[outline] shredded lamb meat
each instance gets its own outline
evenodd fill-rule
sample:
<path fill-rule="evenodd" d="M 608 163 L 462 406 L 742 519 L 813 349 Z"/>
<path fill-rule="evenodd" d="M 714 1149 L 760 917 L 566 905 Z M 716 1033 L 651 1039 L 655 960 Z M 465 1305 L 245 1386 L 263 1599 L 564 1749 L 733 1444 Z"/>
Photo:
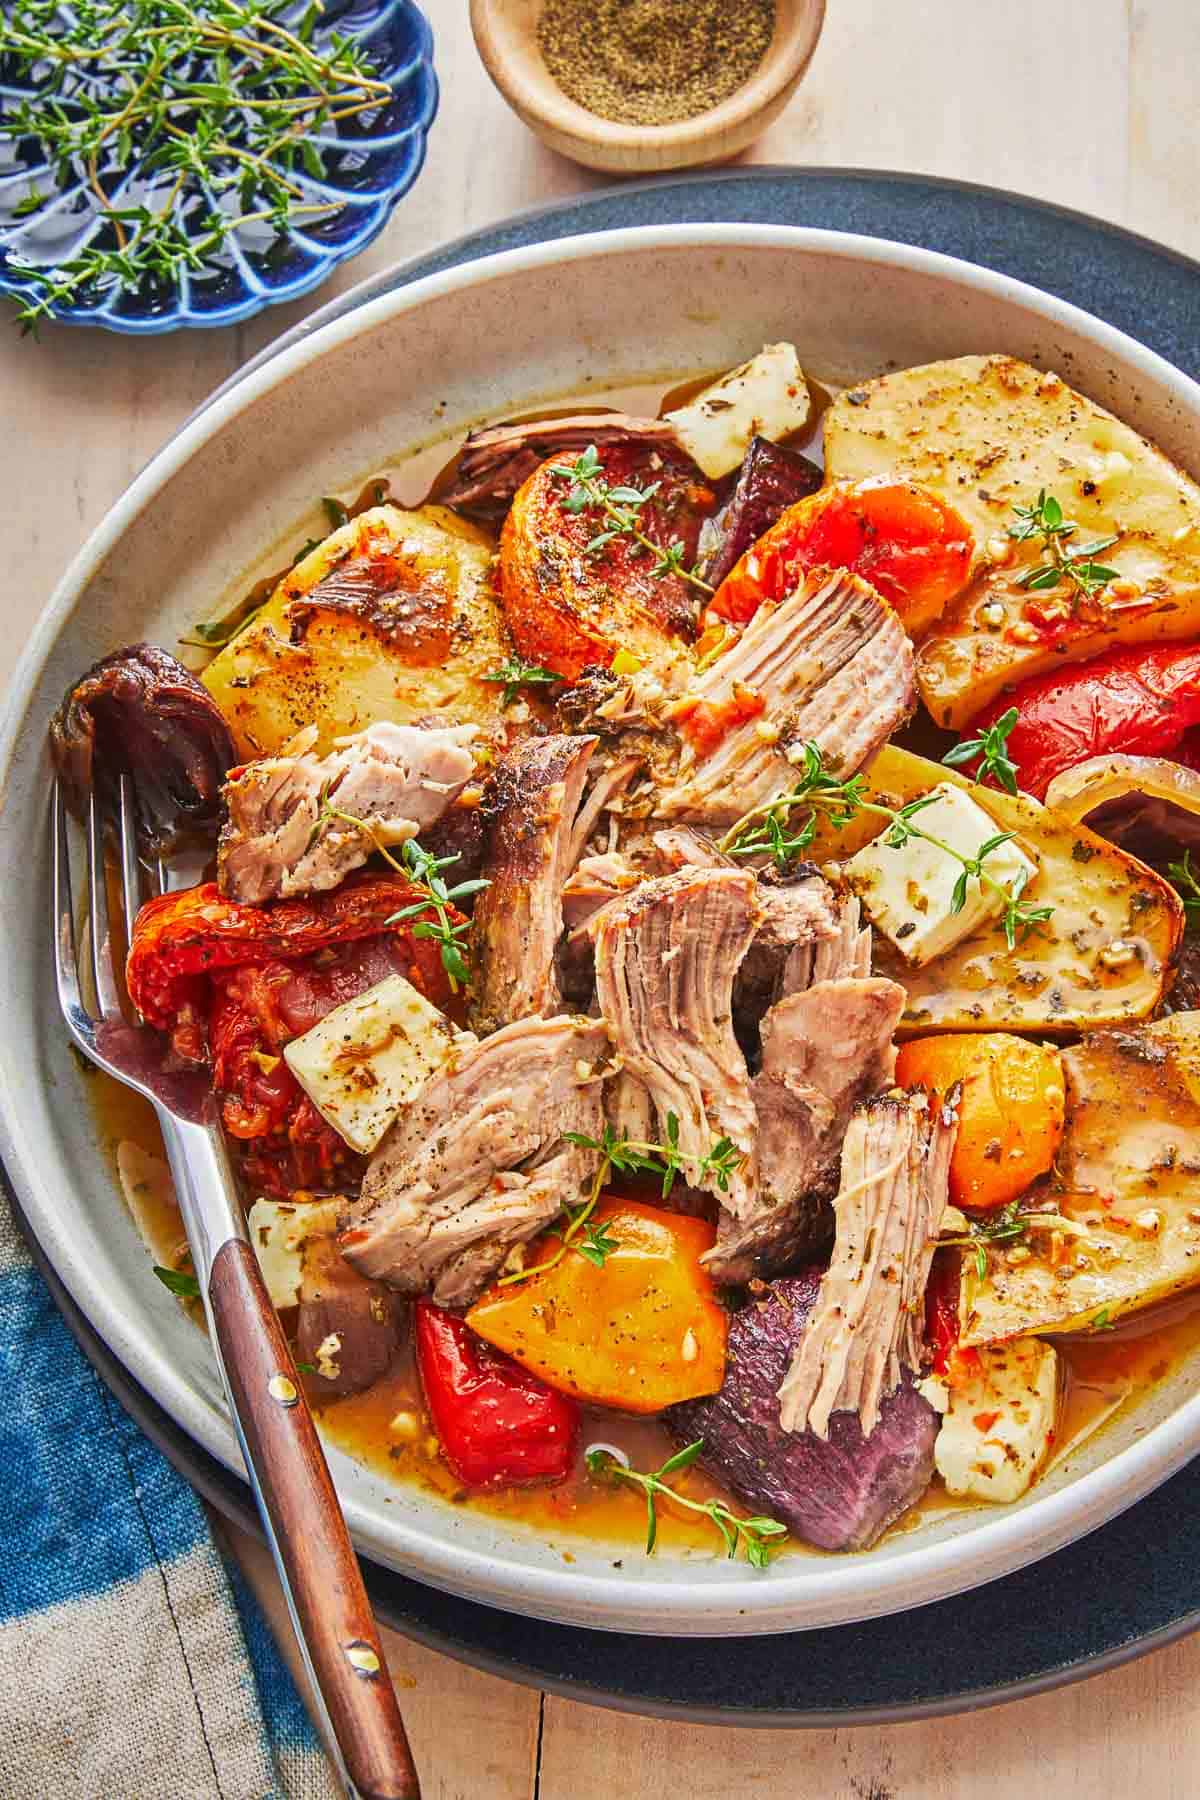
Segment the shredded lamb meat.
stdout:
<path fill-rule="evenodd" d="M 840 943 L 844 902 L 816 870 L 810 868 L 789 881 L 761 881 L 759 894 L 765 915 L 739 974 L 735 1001 L 739 1014 L 750 1011 L 759 1017 L 772 1002 L 783 994 L 809 985 L 818 950 Z"/>
<path fill-rule="evenodd" d="M 855 1113 L 843 1143 L 834 1253 L 802 1338 L 779 1391 L 781 1425 L 789 1432 L 811 1431 L 826 1440 L 834 1412 L 856 1412 L 868 1438 L 878 1421 L 882 1399 L 898 1390 L 905 1370 L 918 1371 L 923 1358 L 924 1296 L 948 1189 L 949 1164 L 957 1129 L 955 1111 L 909 1099 L 882 1098 Z"/>
<path fill-rule="evenodd" d="M 459 795 L 473 773 L 474 759 L 469 747 L 477 732 L 475 726 L 429 727 L 379 722 L 357 735 L 339 740 L 334 751 L 324 757 L 308 752 L 259 760 L 234 773 L 223 788 L 228 815 L 221 833 L 218 854 L 219 885 L 228 898 L 247 904 L 336 888 L 348 872 L 365 863 L 380 842 L 396 846 L 436 822 Z M 375 835 L 350 822 L 352 818 L 368 822 Z M 322 814 L 326 805 L 344 816 Z"/>
<path fill-rule="evenodd" d="M 689 820 L 709 828 L 729 827 L 749 811 L 782 795 L 795 781 L 788 751 L 815 742 L 828 769 L 847 776 L 862 766 L 907 717 L 915 701 L 914 650 L 898 618 L 869 584 L 845 571 L 812 570 L 793 594 L 777 605 L 762 605 L 736 643 L 688 683 L 681 699 L 669 705 L 664 716 L 679 728 L 686 744 L 674 777 L 659 796 L 654 809 L 657 818 Z M 746 696 L 753 697 L 755 712 L 697 751 L 688 741 L 689 721 L 728 714 Z"/>
<path fill-rule="evenodd" d="M 751 1088 L 758 1121 L 759 1191 L 757 1203 L 741 1220 L 722 1215 L 716 1244 L 704 1259 L 715 1279 L 735 1283 L 779 1270 L 829 1241 L 829 1207 L 839 1151 L 854 1108 L 892 1083 L 895 1061 L 892 1037 L 905 1003 L 905 991 L 889 979 L 850 977 L 819 983 L 782 999 L 767 1013 L 762 1026 L 762 1067 Z"/>
<path fill-rule="evenodd" d="M 568 1131 L 599 1140 L 603 1129 L 602 1072 L 609 1043 L 599 1022 L 562 1016 L 518 1021 L 480 1042 L 465 1042 L 451 1065 L 431 1078 L 395 1122 L 371 1158 L 359 1199 L 348 1208 L 340 1241 L 344 1255 L 364 1273 L 414 1296 L 430 1292 L 440 1305 L 465 1305 L 477 1296 L 514 1246 L 535 1236 L 564 1206 L 579 1203 L 596 1168 L 596 1153 L 565 1142 Z"/>
<path fill-rule="evenodd" d="M 721 1205 L 739 1217 L 753 1207 L 756 1193 L 756 1121 L 745 1060 L 732 1029 L 733 980 L 762 917 L 755 876 L 735 869 L 687 870 L 639 886 L 631 895 L 602 909 L 595 928 L 596 989 L 599 1006 L 623 1070 L 646 1088 L 660 1133 L 666 1134 L 671 1114 L 678 1122 L 678 1146 L 693 1183 L 719 1193 Z M 699 1169 L 715 1140 L 728 1137 L 743 1157 L 724 1191 L 711 1173 L 701 1177 Z"/>
<path fill-rule="evenodd" d="M 470 938 L 475 974 L 470 1022 L 481 1034 L 532 1016 L 546 1016 L 558 1010 L 561 999 L 554 957 L 563 927 L 562 890 L 581 846 L 578 834 L 584 785 L 597 738 L 557 735 L 523 741 L 506 756 L 493 775 L 489 837 L 484 856 L 491 880 L 476 902 Z"/>

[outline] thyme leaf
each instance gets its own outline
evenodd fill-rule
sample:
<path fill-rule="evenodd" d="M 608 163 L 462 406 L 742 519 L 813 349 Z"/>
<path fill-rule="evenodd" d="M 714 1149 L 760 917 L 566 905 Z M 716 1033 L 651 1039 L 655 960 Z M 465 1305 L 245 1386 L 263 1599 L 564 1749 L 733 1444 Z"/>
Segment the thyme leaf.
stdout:
<path fill-rule="evenodd" d="M 504 710 L 515 701 L 521 687 L 556 683 L 564 679 L 559 673 L 536 663 L 526 661 L 515 654 L 498 668 L 481 677 L 487 683 L 503 684 L 501 706 Z"/>
<path fill-rule="evenodd" d="M 610 484 L 604 479 L 603 468 L 595 446 L 590 444 L 572 464 L 553 464 L 549 472 L 553 478 L 570 484 L 562 505 L 570 515 L 579 515 L 592 507 L 604 524 L 584 547 L 585 555 L 596 556 L 617 537 L 629 540 L 632 554 L 654 556 L 650 572 L 655 577 L 676 575 L 710 597 L 715 590 L 693 569 L 684 566 L 685 548 L 678 538 L 666 545 L 649 536 L 642 526 L 640 511 L 662 486 L 658 481 L 639 487 L 632 484 Z"/>
<path fill-rule="evenodd" d="M 200 1298 L 200 1288 L 198 1280 L 194 1274 L 169 1268 L 156 1264 L 153 1269 L 154 1274 L 168 1291 L 182 1299 L 192 1300 Z"/>
<path fill-rule="evenodd" d="M 1200 921 L 1200 872 L 1193 870 L 1190 848 L 1184 855 L 1182 862 L 1168 864 L 1168 875 L 1180 894 L 1188 922 Z"/>
<path fill-rule="evenodd" d="M 599 1197 L 613 1169 L 621 1174 L 651 1174 L 662 1177 L 662 1198 L 668 1197 L 677 1178 L 694 1166 L 697 1183 L 710 1174 L 721 1191 L 727 1191 L 731 1176 L 742 1163 L 742 1154 L 728 1137 L 717 1139 L 700 1159 L 688 1158 L 679 1148 L 679 1119 L 674 1113 L 667 1114 L 666 1143 L 634 1141 L 606 1124 L 601 1140 L 581 1133 L 564 1132 L 564 1141 L 595 1153 L 599 1159 L 588 1198 L 576 1208 L 568 1208 L 566 1228 L 560 1234 L 560 1247 L 550 1257 L 501 1277 L 498 1286 L 513 1285 L 544 1273 L 557 1266 L 572 1249 L 600 1269 L 619 1246 L 609 1232 L 607 1220 L 595 1225 L 592 1219 Z"/>
<path fill-rule="evenodd" d="M 449 914 L 454 903 L 491 886 L 487 879 L 468 880 L 448 888 L 441 871 L 461 859 L 459 853 L 440 858 L 420 845 L 416 837 L 404 841 L 399 860 L 382 840 L 377 822 L 354 815 L 333 805 L 328 782 L 321 791 L 317 818 L 304 850 L 309 855 L 332 820 L 342 821 L 366 835 L 375 849 L 392 868 L 424 891 L 424 898 L 389 915 L 383 924 L 391 925 L 415 918 L 410 935 L 417 939 L 437 941 L 442 964 L 453 992 L 470 985 L 470 973 L 460 940 L 469 929 L 469 921 L 452 922 Z M 425 917 L 432 910 L 434 918 Z"/>
<path fill-rule="evenodd" d="M 1060 501 L 1043 488 L 1031 506 L 1014 505 L 1013 510 L 1017 523 L 1008 528 L 1010 538 L 1021 543 L 1040 537 L 1042 560 L 1018 578 L 1017 585 L 1029 592 L 1038 592 L 1058 587 L 1063 580 L 1068 581 L 1079 598 L 1090 600 L 1110 581 L 1117 579 L 1119 572 L 1094 559 L 1118 542 L 1119 534 L 1111 534 L 1070 555 L 1064 546 L 1077 530 L 1076 522 L 1065 518 Z"/>
<path fill-rule="evenodd" d="M 979 760 L 973 779 L 979 785 L 991 778 L 1011 795 L 1018 793 L 1018 766 L 1008 754 L 1008 739 L 1018 720 L 1018 710 L 1013 706 L 978 735 L 961 741 L 942 757 L 945 766 L 958 767 Z"/>

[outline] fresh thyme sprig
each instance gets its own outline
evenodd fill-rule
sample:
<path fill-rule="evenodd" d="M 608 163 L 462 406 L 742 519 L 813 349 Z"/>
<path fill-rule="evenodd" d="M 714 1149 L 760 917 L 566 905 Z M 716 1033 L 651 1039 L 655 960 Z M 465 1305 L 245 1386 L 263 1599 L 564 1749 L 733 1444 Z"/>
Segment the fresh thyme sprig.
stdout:
<path fill-rule="evenodd" d="M 534 685 L 549 685 L 560 681 L 564 678 L 557 672 L 538 664 L 526 661 L 515 654 L 498 668 L 482 677 L 485 682 L 504 685 L 500 706 L 505 710 L 514 701 L 522 687 Z"/>
<path fill-rule="evenodd" d="M 1019 717 L 1018 710 L 1013 706 L 978 735 L 961 741 L 942 757 L 945 766 L 957 767 L 980 759 L 972 779 L 978 784 L 984 783 L 990 775 L 1000 787 L 1015 796 L 1018 792 L 1018 766 L 1008 754 L 1008 739 Z"/>
<path fill-rule="evenodd" d="M 585 546 L 585 554 L 595 556 L 617 537 L 626 538 L 656 559 L 650 571 L 653 576 L 660 577 L 675 574 L 709 596 L 715 589 L 694 570 L 684 567 L 685 548 L 678 538 L 665 545 L 653 539 L 642 529 L 640 510 L 655 494 L 662 484 L 656 481 L 640 488 L 631 484 L 611 485 L 604 478 L 602 465 L 594 445 L 588 446 L 573 464 L 553 464 L 549 474 L 571 484 L 563 505 L 568 514 L 582 514 L 589 506 L 598 510 L 607 522 Z"/>
<path fill-rule="evenodd" d="M 679 1148 L 679 1119 L 672 1111 L 666 1118 L 666 1144 L 633 1140 L 606 1126 L 601 1141 L 575 1132 L 565 1134 L 566 1140 L 579 1147 L 594 1151 L 602 1157 L 602 1181 L 612 1169 L 621 1174 L 647 1173 L 662 1177 L 662 1198 L 669 1197 L 677 1177 L 686 1176 L 690 1166 L 695 1172 L 694 1185 L 699 1185 L 711 1174 L 720 1192 L 727 1192 L 730 1179 L 742 1162 L 743 1155 L 728 1136 L 716 1139 L 701 1159 L 688 1158 Z"/>
<path fill-rule="evenodd" d="M 291 0 L 87 0 L 68 9 L 47 0 L 9 0 L 0 29 L 0 51 L 18 76 L 36 70 L 38 93 L 8 106 L 0 135 L 11 142 L 35 139 L 63 191 L 85 185 L 96 205 L 98 227 L 75 253 L 51 269 L 10 253 L 10 265 L 38 292 L 25 297 L 16 318 L 28 332 L 58 303 L 107 298 L 114 290 L 175 286 L 182 274 L 207 271 L 233 233 L 256 223 L 270 225 L 279 237 L 297 220 L 336 213 L 342 204 L 304 185 L 327 179 L 326 154 L 318 141 L 332 126 L 387 104 L 392 92 L 351 38 L 335 30 L 315 40 L 323 6 L 315 0 L 297 21 Z M 135 164 L 151 190 L 138 205 L 121 204 L 126 173 Z M 29 218 L 55 197 L 33 186 L 15 210 Z"/>
<path fill-rule="evenodd" d="M 1191 921 L 1200 922 L 1200 873 L 1191 867 L 1191 850 L 1187 850 L 1181 862 L 1168 864 L 1168 874 L 1181 896 L 1186 917 Z"/>
<path fill-rule="evenodd" d="M 712 1500 L 704 1502 L 692 1499 L 667 1484 L 666 1477 L 689 1467 L 700 1455 L 704 1444 L 701 1438 L 675 1453 L 656 1472 L 643 1472 L 627 1467 L 607 1450 L 597 1447 L 588 1451 L 585 1460 L 589 1474 L 595 1479 L 629 1483 L 641 1489 L 645 1496 L 647 1511 L 646 1554 L 654 1553 L 658 1532 L 657 1500 L 661 1497 L 689 1511 L 707 1517 L 722 1537 L 729 1558 L 734 1558 L 741 1544 L 750 1565 L 761 1570 L 769 1565 L 771 1541 L 787 1536 L 787 1526 L 768 1517 L 739 1517 L 722 1501 Z"/>
<path fill-rule="evenodd" d="M 453 993 L 470 984 L 470 973 L 459 941 L 469 928 L 469 920 L 454 924 L 448 915 L 454 903 L 491 886 L 487 879 L 468 880 L 448 889 L 440 871 L 461 859 L 459 853 L 440 858 L 423 848 L 414 837 L 403 842 L 399 860 L 383 841 L 376 822 L 352 814 L 333 805 L 328 781 L 321 790 L 317 819 L 307 840 L 305 855 L 310 854 L 331 821 L 342 821 L 367 836 L 375 849 L 394 870 L 425 891 L 425 898 L 390 915 L 383 923 L 390 926 L 433 910 L 435 919 L 422 918 L 412 929 L 413 938 L 436 940 L 439 944 L 442 963 Z"/>
<path fill-rule="evenodd" d="M 1040 536 L 1043 560 L 1018 578 L 1017 585 L 1030 593 L 1055 588 L 1066 578 L 1078 596 L 1089 600 L 1110 581 L 1118 578 L 1118 571 L 1093 560 L 1117 542 L 1119 534 L 1111 534 L 1070 555 L 1064 545 L 1077 529 L 1076 522 L 1066 519 L 1060 502 L 1043 488 L 1032 506 L 1013 505 L 1013 511 L 1019 523 L 1009 527 L 1009 537 L 1021 543 Z"/>
<path fill-rule="evenodd" d="M 769 855 L 784 869 L 793 856 L 813 843 L 819 812 L 836 828 L 865 813 L 890 822 L 883 842 L 898 850 L 912 838 L 927 842 L 962 865 L 952 893 L 951 912 L 963 911 L 972 878 L 1001 899 L 1001 921 L 1010 950 L 1053 914 L 1054 908 L 1030 906 L 1022 898 L 1029 874 L 1022 868 L 1009 885 L 996 879 L 985 866 L 986 858 L 1015 836 L 1010 832 L 995 833 L 970 857 L 912 822 L 917 814 L 934 802 L 935 795 L 926 795 L 897 808 L 864 799 L 865 779 L 860 773 L 843 781 L 826 771 L 819 746 L 812 741 L 804 746 L 804 759 L 795 788 L 745 814 L 722 839 L 718 848 L 735 857 Z M 809 812 L 797 829 L 790 829 L 790 814 L 805 805 Z"/>
<path fill-rule="evenodd" d="M 662 1198 L 668 1198 L 677 1177 L 694 1167 L 697 1185 L 710 1174 L 721 1192 L 728 1191 L 729 1182 L 744 1158 L 728 1136 L 716 1139 L 701 1159 L 688 1158 L 679 1149 L 679 1119 L 674 1113 L 668 1113 L 665 1144 L 634 1141 L 606 1126 L 600 1141 L 581 1133 L 567 1132 L 562 1135 L 567 1142 L 598 1154 L 599 1160 L 588 1198 L 574 1209 L 568 1209 L 566 1227 L 560 1234 L 560 1248 L 549 1258 L 501 1277 L 498 1286 L 512 1285 L 544 1273 L 558 1265 L 572 1249 L 601 1269 L 607 1258 L 619 1246 L 607 1231 L 607 1222 L 594 1223 L 591 1218 L 611 1171 L 623 1174 L 648 1173 L 662 1177 Z"/>
<path fill-rule="evenodd" d="M 414 837 L 402 845 L 403 872 L 427 893 L 428 899 L 403 908 L 385 922 L 396 923 L 423 913 L 432 907 L 436 916 L 434 920 L 422 918 L 412 928 L 413 938 L 434 940 L 439 944 L 442 963 L 454 992 L 470 983 L 470 972 L 459 941 L 469 928 L 467 920 L 457 924 L 451 921 L 450 910 L 457 900 L 473 895 L 490 886 L 489 880 L 483 878 L 464 881 L 451 888 L 447 886 L 440 871 L 461 859 L 459 853 L 440 858 L 424 849 Z"/>

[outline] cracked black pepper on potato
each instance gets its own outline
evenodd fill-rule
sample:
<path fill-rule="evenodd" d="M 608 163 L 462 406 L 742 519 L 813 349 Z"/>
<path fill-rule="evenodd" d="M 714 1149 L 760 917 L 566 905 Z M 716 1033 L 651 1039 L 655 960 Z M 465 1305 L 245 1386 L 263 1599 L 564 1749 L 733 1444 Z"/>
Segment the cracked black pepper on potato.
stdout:
<path fill-rule="evenodd" d="M 728 98 L 754 73 L 770 45 L 776 21 L 776 0 L 547 0 L 538 22 L 538 40 L 549 72 L 570 98 L 602 118 L 622 123 L 659 126 L 694 118 Z"/>

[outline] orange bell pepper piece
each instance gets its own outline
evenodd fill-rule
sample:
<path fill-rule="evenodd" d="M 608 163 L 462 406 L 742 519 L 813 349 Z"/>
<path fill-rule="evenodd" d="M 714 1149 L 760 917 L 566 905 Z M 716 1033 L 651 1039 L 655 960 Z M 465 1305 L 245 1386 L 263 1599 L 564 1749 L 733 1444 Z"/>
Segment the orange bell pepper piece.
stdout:
<path fill-rule="evenodd" d="M 960 1081 L 959 1128 L 950 1166 L 949 1195 L 955 1206 L 992 1211 L 1019 1197 L 1052 1166 L 1064 1133 L 1065 1077 L 1059 1051 L 1006 1033 L 958 1033 L 915 1039 L 902 1046 L 897 1056 L 896 1081 L 904 1087 L 922 1086 L 943 1097 Z"/>
<path fill-rule="evenodd" d="M 571 1247 L 553 1266 L 515 1285 L 494 1285 L 467 1314 L 467 1323 L 477 1334 L 551 1385 L 581 1400 L 637 1414 L 653 1414 L 674 1403 L 717 1392 L 724 1377 L 727 1315 L 700 1260 L 716 1239 L 713 1227 L 704 1220 L 676 1214 L 631 1200 L 605 1198 L 591 1217 L 591 1226 L 612 1246 L 599 1267 Z M 537 1246 L 537 1262 L 550 1260 L 561 1246 L 551 1235 Z"/>

